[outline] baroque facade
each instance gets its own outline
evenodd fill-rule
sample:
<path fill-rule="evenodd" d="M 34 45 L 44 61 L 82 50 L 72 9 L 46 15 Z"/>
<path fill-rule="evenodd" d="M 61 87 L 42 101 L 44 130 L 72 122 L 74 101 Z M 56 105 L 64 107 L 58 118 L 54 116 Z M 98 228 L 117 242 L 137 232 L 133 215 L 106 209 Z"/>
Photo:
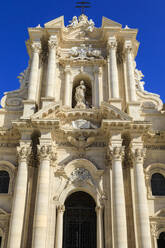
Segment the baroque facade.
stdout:
<path fill-rule="evenodd" d="M 27 49 L 30 58 L 28 68 L 19 75 L 20 89 L 5 94 L 1 101 L 0 118 L 0 248 L 121 248 L 164 248 L 165 228 L 165 116 L 163 104 L 158 95 L 144 91 L 143 73 L 136 68 L 135 58 L 140 44 L 136 41 L 137 29 L 131 29 L 104 17 L 100 28 L 96 28 L 93 21 L 83 14 L 78 17 L 74 17 L 68 26 L 64 26 L 64 18 L 60 17 L 49 22 L 42 27 L 29 28 L 29 39 L 26 43 Z"/>

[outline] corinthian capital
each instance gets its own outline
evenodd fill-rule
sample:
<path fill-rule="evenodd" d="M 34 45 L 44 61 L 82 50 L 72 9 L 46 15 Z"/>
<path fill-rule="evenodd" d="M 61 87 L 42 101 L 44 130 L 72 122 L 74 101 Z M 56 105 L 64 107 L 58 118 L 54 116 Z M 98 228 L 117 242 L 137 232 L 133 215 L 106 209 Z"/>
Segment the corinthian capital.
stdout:
<path fill-rule="evenodd" d="M 133 150 L 133 158 L 135 162 L 139 163 L 143 163 L 144 159 L 146 155 L 146 149 L 144 148 L 137 148 Z"/>
<path fill-rule="evenodd" d="M 119 147 L 115 146 L 117 147 L 111 147 L 110 145 L 109 149 L 109 153 L 110 159 L 111 161 L 116 160 L 122 160 L 124 155 L 124 146 Z"/>
<path fill-rule="evenodd" d="M 59 205 L 57 208 L 58 212 L 63 213 L 64 213 L 65 209 L 65 206 L 63 205 Z"/>
<path fill-rule="evenodd" d="M 29 160 L 31 153 L 31 147 L 28 145 L 23 145 L 18 147 L 17 148 L 18 160 L 21 161 L 25 161 Z"/>
<path fill-rule="evenodd" d="M 48 42 L 48 45 L 49 49 L 54 49 L 57 45 L 57 37 L 58 36 L 54 35 L 52 36 L 51 36 Z"/>
<path fill-rule="evenodd" d="M 40 53 L 41 49 L 41 44 L 38 40 L 38 42 L 33 42 L 31 46 L 33 53 Z"/>
<path fill-rule="evenodd" d="M 117 48 L 117 44 L 116 39 L 115 37 L 109 37 L 107 43 L 107 47 L 111 49 L 116 49 Z"/>
<path fill-rule="evenodd" d="M 50 145 L 38 145 L 38 155 L 40 160 L 50 160 L 51 159 L 52 151 L 52 146 Z"/>
<path fill-rule="evenodd" d="M 132 42 L 130 40 L 126 40 L 124 46 L 125 53 L 131 53 L 132 51 Z"/>

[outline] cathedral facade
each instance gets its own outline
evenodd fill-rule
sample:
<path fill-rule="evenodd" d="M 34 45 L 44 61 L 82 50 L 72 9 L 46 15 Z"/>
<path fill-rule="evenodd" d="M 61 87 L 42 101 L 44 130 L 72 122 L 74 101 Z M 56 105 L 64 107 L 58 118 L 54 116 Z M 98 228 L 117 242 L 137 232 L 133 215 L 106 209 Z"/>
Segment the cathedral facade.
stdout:
<path fill-rule="evenodd" d="M 0 248 L 160 248 L 165 247 L 165 113 L 162 102 L 158 95 L 145 91 L 142 72 L 137 69 L 135 59 L 140 43 L 136 40 L 137 30 L 128 27 L 122 28 L 122 25 L 104 17 L 100 28 L 96 28 L 93 20 L 82 14 L 77 19 L 75 15 L 68 26 L 64 26 L 64 18 L 60 17 L 46 23 L 43 28 L 39 25 L 34 28 L 28 28 L 29 39 L 26 43 L 28 53 L 30 58 L 27 69 L 19 75 L 20 89 L 5 93 L 1 101 L 0 118 Z"/>

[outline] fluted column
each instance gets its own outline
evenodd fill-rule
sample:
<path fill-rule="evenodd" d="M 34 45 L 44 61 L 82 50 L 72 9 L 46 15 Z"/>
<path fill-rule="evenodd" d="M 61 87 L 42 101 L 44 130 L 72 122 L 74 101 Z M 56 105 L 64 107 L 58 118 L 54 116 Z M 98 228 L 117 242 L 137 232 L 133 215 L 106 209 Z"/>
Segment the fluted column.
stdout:
<path fill-rule="evenodd" d="M 56 235 L 55 248 L 62 248 L 63 240 L 63 216 L 65 209 L 64 205 L 59 205 L 57 209 L 57 218 L 56 231 Z"/>
<path fill-rule="evenodd" d="M 71 88 L 70 75 L 71 71 L 70 73 L 70 67 L 68 64 L 65 68 L 65 82 L 64 97 L 64 105 L 70 107 L 71 107 L 71 99 L 72 95 Z"/>
<path fill-rule="evenodd" d="M 10 222 L 10 226 L 8 242 L 8 248 L 21 248 L 21 243 L 23 231 L 24 217 L 25 212 L 26 196 L 27 190 L 28 170 L 28 162 L 29 156 L 31 152 L 31 149 L 29 145 L 23 145 L 17 148 L 19 164 L 18 165 L 18 169 L 16 183 L 14 191 L 14 195 L 12 209 L 12 213 Z"/>
<path fill-rule="evenodd" d="M 57 39 L 56 35 L 52 35 L 49 40 L 48 43 L 49 50 L 48 63 L 47 71 L 46 88 L 46 97 L 49 97 L 54 98 L 55 96 L 55 86 L 56 68 L 56 53 Z"/>
<path fill-rule="evenodd" d="M 46 240 L 48 225 L 48 214 L 49 208 L 48 210 L 49 196 L 49 182 L 50 166 L 51 146 L 49 145 L 40 145 L 39 147 L 38 145 L 38 150 L 40 162 L 38 174 L 37 190 L 36 197 L 35 213 L 34 217 L 33 232 L 33 238 L 32 247 L 35 248 L 37 247 L 44 248 L 46 247 Z"/>
<path fill-rule="evenodd" d="M 128 83 L 129 99 L 132 103 L 133 102 L 137 101 L 136 92 L 136 87 L 134 73 L 133 59 L 132 42 L 128 40 L 126 41 L 125 42 L 125 58 L 126 62 L 127 78 Z"/>
<path fill-rule="evenodd" d="M 119 97 L 119 88 L 118 75 L 117 62 L 116 55 L 117 45 L 116 38 L 114 37 L 109 37 L 107 44 L 109 56 L 108 61 L 108 66 L 109 78 L 110 82 L 109 83 L 109 87 L 111 92 L 108 93 L 110 93 L 109 98 L 116 98 L 118 99 Z"/>
<path fill-rule="evenodd" d="M 97 221 L 97 248 L 102 248 L 104 247 L 103 243 L 104 245 L 103 229 L 103 208 L 102 206 L 98 206 L 96 207 Z"/>
<path fill-rule="evenodd" d="M 149 220 L 149 213 L 148 208 L 147 195 L 145 181 L 144 174 L 143 165 L 145 154 L 145 148 L 144 150 L 142 146 L 138 148 L 134 147 L 132 149 L 133 153 L 134 173 L 134 179 L 135 201 L 136 217 L 137 233 L 138 247 L 141 248 L 152 248 L 151 241 L 150 227 Z"/>
<path fill-rule="evenodd" d="M 127 248 L 127 235 L 126 216 L 125 202 L 124 187 L 123 177 L 122 164 L 122 158 L 124 154 L 124 147 L 121 146 L 122 142 L 121 140 L 116 140 L 117 137 L 114 138 L 116 139 L 112 140 L 111 139 L 110 150 L 110 155 L 112 163 L 112 194 L 113 214 L 113 225 L 114 243 L 114 247 L 117 248 Z"/>
<path fill-rule="evenodd" d="M 38 79 L 39 63 L 39 54 L 41 50 L 41 43 L 39 42 L 33 42 L 31 47 L 32 49 L 32 59 L 30 72 L 29 83 L 28 96 L 28 100 L 30 100 L 35 101 L 36 99 L 37 87 Z"/>
<path fill-rule="evenodd" d="M 99 91 L 99 70 L 97 66 L 94 71 L 95 80 L 94 84 L 94 88 L 93 92 L 94 96 L 93 97 L 94 101 L 93 102 L 95 107 L 98 107 L 99 105 L 100 92 Z"/>

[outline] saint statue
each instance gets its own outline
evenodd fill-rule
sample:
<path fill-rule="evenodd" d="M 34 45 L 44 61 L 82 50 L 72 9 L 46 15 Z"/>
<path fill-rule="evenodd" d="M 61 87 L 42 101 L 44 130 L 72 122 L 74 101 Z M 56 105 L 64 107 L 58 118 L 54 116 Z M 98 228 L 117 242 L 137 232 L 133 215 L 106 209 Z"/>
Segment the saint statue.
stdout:
<path fill-rule="evenodd" d="M 81 108 L 85 109 L 86 108 L 85 99 L 85 94 L 86 88 L 84 84 L 84 82 L 82 79 L 80 82 L 80 85 L 76 87 L 75 98 L 75 99 L 77 103 L 75 107 L 77 108 Z"/>

